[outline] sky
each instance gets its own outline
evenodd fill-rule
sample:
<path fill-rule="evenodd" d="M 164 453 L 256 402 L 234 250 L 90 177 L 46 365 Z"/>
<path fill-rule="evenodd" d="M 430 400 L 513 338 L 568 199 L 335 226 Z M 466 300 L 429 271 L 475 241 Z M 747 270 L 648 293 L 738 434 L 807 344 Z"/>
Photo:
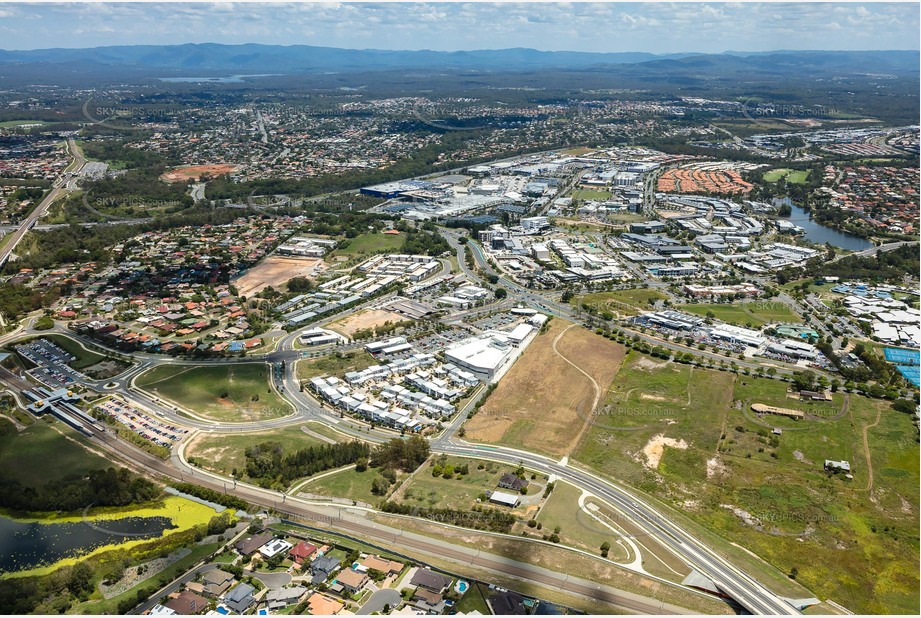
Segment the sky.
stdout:
<path fill-rule="evenodd" d="M 169 3 L 159 2 L 137 3 L 22 3 L 0 2 L 0 49 L 77 48 L 129 44 L 247 43 L 411 50 L 425 49 L 445 51 L 526 47 L 544 50 L 609 52 L 638 51 L 656 53 L 790 50 L 795 49 L 863 50 L 880 49 L 919 49 L 919 2 L 868 3 L 846 2 L 824 3 L 737 2 L 733 3 L 499 2 L 453 2 Z"/>

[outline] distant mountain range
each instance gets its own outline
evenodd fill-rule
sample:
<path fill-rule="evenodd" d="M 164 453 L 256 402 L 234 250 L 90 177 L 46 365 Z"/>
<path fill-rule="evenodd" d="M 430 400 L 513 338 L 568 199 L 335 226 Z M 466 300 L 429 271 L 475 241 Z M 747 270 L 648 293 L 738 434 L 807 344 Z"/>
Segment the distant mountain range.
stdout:
<path fill-rule="evenodd" d="M 699 72 L 744 71 L 748 69 L 771 73 L 793 71 L 839 71 L 851 74 L 868 73 L 919 74 L 919 51 L 823 51 L 729 52 L 721 54 L 678 54 L 660 55 L 638 52 L 606 53 L 576 52 L 549 52 L 523 48 L 450 52 L 424 51 L 355 50 L 301 45 L 287 46 L 252 44 L 229 45 L 215 44 L 184 44 L 95 47 L 83 49 L 49 49 L 22 51 L 0 51 L 0 70 L 5 64 L 8 69 L 54 65 L 58 69 L 98 72 L 108 69 L 147 72 L 159 70 L 171 75 L 197 75 L 218 72 L 249 73 L 314 73 L 412 69 L 495 72 L 558 69 L 581 70 L 624 68 L 628 65 L 642 65 L 642 69 L 653 73 L 679 71 Z"/>

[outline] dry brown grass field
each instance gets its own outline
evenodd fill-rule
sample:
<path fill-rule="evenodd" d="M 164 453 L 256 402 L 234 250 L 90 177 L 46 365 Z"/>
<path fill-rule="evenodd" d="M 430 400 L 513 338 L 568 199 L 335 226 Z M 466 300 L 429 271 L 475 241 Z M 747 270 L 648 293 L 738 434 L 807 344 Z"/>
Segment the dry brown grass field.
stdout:
<path fill-rule="evenodd" d="M 548 331 L 538 336 L 506 375 L 480 410 L 466 425 L 467 439 L 522 448 L 557 456 L 568 455 L 578 442 L 596 406 L 601 403 L 622 363 L 625 352 L 623 347 L 583 328 L 556 318 L 550 324 Z"/>

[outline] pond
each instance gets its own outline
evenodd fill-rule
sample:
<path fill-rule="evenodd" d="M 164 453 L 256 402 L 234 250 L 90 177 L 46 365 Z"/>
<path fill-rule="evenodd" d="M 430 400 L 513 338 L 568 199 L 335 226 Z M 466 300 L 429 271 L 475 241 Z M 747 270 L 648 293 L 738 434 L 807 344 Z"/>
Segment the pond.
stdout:
<path fill-rule="evenodd" d="M 107 520 L 94 520 L 90 516 L 84 521 L 64 523 L 23 522 L 0 516 L 0 573 L 33 569 L 65 559 L 80 556 L 102 546 L 143 539 L 158 538 L 167 530 L 174 528 L 169 517 L 129 517 Z"/>
<path fill-rule="evenodd" d="M 822 245 L 828 243 L 835 247 L 851 251 L 860 251 L 872 247 L 873 243 L 866 239 L 849 234 L 843 233 L 814 221 L 808 213 L 787 198 L 781 200 L 774 200 L 775 205 L 786 204 L 790 205 L 792 212 L 791 216 L 782 218 L 806 230 L 803 238 L 814 243 Z"/>

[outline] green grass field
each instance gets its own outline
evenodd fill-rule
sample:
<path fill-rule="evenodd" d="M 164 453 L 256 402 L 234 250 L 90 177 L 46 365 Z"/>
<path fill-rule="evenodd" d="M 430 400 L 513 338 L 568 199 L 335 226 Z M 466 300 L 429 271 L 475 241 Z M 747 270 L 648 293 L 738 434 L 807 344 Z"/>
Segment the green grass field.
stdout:
<path fill-rule="evenodd" d="M 321 477 L 307 482 L 298 489 L 299 492 L 313 494 L 335 498 L 343 498 L 355 500 L 376 506 L 382 500 L 381 496 L 374 495 L 371 491 L 372 483 L 379 475 L 376 469 L 369 468 L 362 472 L 358 472 L 354 469 L 345 470 Z"/>
<path fill-rule="evenodd" d="M 781 594 L 804 594 L 799 583 L 820 599 L 831 599 L 858 613 L 918 613 L 918 564 L 919 462 L 916 432 L 908 416 L 893 411 L 887 402 L 837 392 L 832 402 L 807 403 L 787 398 L 784 382 L 672 364 L 631 353 L 611 390 L 598 419 L 574 454 L 574 459 L 645 492 L 690 518 L 716 548 Z M 643 447 L 658 434 L 686 442 L 686 449 L 665 446 L 656 471 L 644 467 Z M 776 416 L 756 417 L 748 407 L 756 401 L 805 411 L 813 417 L 799 420 Z M 823 472 L 824 459 L 847 459 L 853 468 L 853 480 Z M 771 567 L 725 544 L 728 540 L 761 556 Z M 869 493 L 870 469 L 862 438 L 866 427 L 874 480 Z M 744 523 L 742 510 L 758 519 L 759 525 Z M 796 581 L 785 576 L 796 568 Z"/>
<path fill-rule="evenodd" d="M 205 469 L 229 477 L 235 468 L 242 475 L 245 470 L 245 450 L 260 443 L 272 441 L 280 443 L 286 453 L 311 446 L 316 446 L 326 443 L 306 433 L 298 425 L 275 430 L 251 433 L 221 434 L 202 434 L 186 449 L 185 454 L 188 459 L 194 458 L 196 463 Z"/>
<path fill-rule="evenodd" d="M 290 414 L 292 410 L 289 404 L 270 389 L 268 367 L 262 363 L 242 363 L 230 365 L 189 367 L 162 365 L 144 373 L 136 380 L 137 385 L 159 396 L 172 401 L 189 410 L 207 418 L 219 421 L 242 422 L 272 419 Z"/>
<path fill-rule="evenodd" d="M 616 543 L 617 535 L 612 531 L 605 533 L 604 525 L 594 520 L 579 507 L 578 502 L 582 492 L 574 486 L 558 481 L 536 519 L 542 526 L 542 533 L 552 533 L 557 526 L 561 529 L 559 534 L 562 544 L 599 554 L 602 543 L 607 542 L 611 544 L 609 559 L 621 561 L 629 558 L 628 552 Z"/>
<path fill-rule="evenodd" d="M 379 233 L 361 235 L 349 240 L 348 244 L 343 248 L 339 248 L 329 254 L 330 257 L 341 256 L 353 256 L 365 254 L 372 254 L 382 252 L 396 252 L 400 250 L 403 244 L 405 238 L 405 234 L 395 235 L 391 235 Z"/>
<path fill-rule="evenodd" d="M 575 190 L 571 193 L 571 197 L 576 200 L 605 200 L 611 197 L 612 193 L 608 191 L 598 190 L 589 190 L 583 189 L 581 190 Z"/>
<path fill-rule="evenodd" d="M 733 304 L 688 304 L 677 306 L 679 310 L 703 317 L 708 317 L 709 312 L 713 314 L 713 318 L 728 323 L 742 326 L 759 327 L 769 323 L 779 322 L 802 323 L 802 317 L 792 312 L 786 305 L 778 301 L 753 301 Z"/>
<path fill-rule="evenodd" d="M 426 508 L 450 508 L 469 511 L 476 503 L 477 498 L 480 494 L 496 489 L 498 481 L 503 472 L 511 472 L 512 468 L 489 462 L 482 462 L 485 468 L 478 471 L 477 467 L 481 462 L 471 459 L 448 457 L 444 461 L 455 467 L 466 464 L 469 470 L 468 474 L 460 477 L 456 474 L 450 479 L 432 476 L 433 464 L 438 462 L 437 458 L 433 459 L 411 479 L 402 496 L 404 503 L 414 504 Z M 541 492 L 543 480 L 537 479 L 541 484 Z"/>
<path fill-rule="evenodd" d="M 65 436 L 77 439 L 78 434 L 56 420 L 53 427 L 43 420 L 40 420 L 18 434 L 13 430 L 0 436 L 0 478 L 18 480 L 25 486 L 36 486 L 41 485 L 53 479 L 61 479 L 70 476 L 82 476 L 92 470 L 112 467 L 112 462 L 83 448 Z"/>
<path fill-rule="evenodd" d="M 341 376 L 350 371 L 359 371 L 376 363 L 375 359 L 363 349 L 345 354 L 335 353 L 313 359 L 307 358 L 297 361 L 296 369 L 298 378 L 302 380 L 308 380 L 314 377 L 328 375 Z"/>
<path fill-rule="evenodd" d="M 795 184 L 804 184 L 809 174 L 809 170 L 792 170 L 788 168 L 780 168 L 766 171 L 762 177 L 764 182 L 774 183 L 784 177 L 786 183 Z"/>
<path fill-rule="evenodd" d="M 616 314 L 636 315 L 639 311 L 650 310 L 652 306 L 649 301 L 663 300 L 668 298 L 665 294 L 651 289 L 628 289 L 605 292 L 598 292 L 581 295 L 574 295 L 569 302 L 574 306 L 580 307 L 583 303 L 595 308 L 599 312 L 609 311 Z"/>

